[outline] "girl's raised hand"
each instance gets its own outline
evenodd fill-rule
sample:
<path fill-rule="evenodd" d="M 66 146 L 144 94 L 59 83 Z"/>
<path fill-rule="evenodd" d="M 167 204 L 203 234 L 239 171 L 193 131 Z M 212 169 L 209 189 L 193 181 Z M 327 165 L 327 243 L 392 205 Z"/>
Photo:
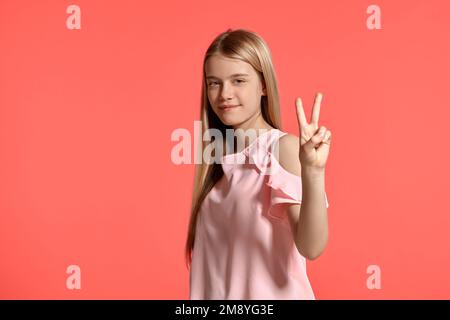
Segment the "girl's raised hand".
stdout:
<path fill-rule="evenodd" d="M 298 120 L 300 135 L 299 133 L 300 145 L 299 156 L 302 168 L 309 169 L 316 171 L 324 171 L 329 152 L 331 141 L 331 131 L 326 129 L 326 127 L 318 125 L 320 110 L 320 106 L 322 99 L 322 94 L 317 92 L 315 99 L 312 112 L 311 123 L 307 123 L 307 121 L 300 97 L 296 99 L 296 104 L 297 120 Z"/>

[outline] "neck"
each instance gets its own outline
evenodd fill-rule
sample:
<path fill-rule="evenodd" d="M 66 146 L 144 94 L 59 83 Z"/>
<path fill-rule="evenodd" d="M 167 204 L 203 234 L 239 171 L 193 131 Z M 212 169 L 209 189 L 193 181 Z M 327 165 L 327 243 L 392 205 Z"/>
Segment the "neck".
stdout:
<path fill-rule="evenodd" d="M 238 145 L 244 145 L 246 146 L 251 143 L 255 139 L 251 135 L 247 135 L 246 136 L 245 132 L 250 129 L 255 130 L 257 136 L 259 136 L 260 132 L 262 133 L 267 130 L 273 129 L 273 127 L 265 121 L 260 111 L 245 121 L 244 122 L 234 126 L 233 125 L 233 130 L 242 129 L 234 132 L 237 140 Z M 247 136 L 249 140 L 248 144 L 245 143 L 245 137 Z"/>

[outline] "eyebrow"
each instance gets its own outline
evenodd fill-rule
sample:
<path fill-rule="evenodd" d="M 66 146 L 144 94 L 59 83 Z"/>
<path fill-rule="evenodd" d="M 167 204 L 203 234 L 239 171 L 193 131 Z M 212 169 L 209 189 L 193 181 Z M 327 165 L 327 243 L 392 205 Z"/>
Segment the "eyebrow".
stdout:
<path fill-rule="evenodd" d="M 248 77 L 249 75 L 250 74 L 240 73 L 235 73 L 237 74 L 233 74 L 228 78 L 241 77 Z M 220 78 L 213 76 L 206 76 L 206 79 L 216 79 L 220 80 Z"/>

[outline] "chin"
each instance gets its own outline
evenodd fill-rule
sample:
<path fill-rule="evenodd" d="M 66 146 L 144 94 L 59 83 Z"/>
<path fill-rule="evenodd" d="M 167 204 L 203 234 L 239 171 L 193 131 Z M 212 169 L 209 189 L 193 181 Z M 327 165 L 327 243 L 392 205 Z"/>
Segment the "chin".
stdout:
<path fill-rule="evenodd" d="M 233 126 L 237 125 L 242 122 L 238 121 L 234 120 L 236 119 L 226 119 L 222 118 L 223 119 L 220 119 L 221 121 L 224 125 Z"/>

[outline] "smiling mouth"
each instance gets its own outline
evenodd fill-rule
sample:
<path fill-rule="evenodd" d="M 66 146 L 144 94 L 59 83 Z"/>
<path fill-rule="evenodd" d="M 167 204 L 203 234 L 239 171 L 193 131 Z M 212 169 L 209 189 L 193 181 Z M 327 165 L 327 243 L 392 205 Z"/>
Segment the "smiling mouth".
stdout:
<path fill-rule="evenodd" d="M 221 106 L 218 108 L 225 111 L 228 110 L 233 109 L 240 106 L 241 105 L 230 105 L 226 106 Z"/>

